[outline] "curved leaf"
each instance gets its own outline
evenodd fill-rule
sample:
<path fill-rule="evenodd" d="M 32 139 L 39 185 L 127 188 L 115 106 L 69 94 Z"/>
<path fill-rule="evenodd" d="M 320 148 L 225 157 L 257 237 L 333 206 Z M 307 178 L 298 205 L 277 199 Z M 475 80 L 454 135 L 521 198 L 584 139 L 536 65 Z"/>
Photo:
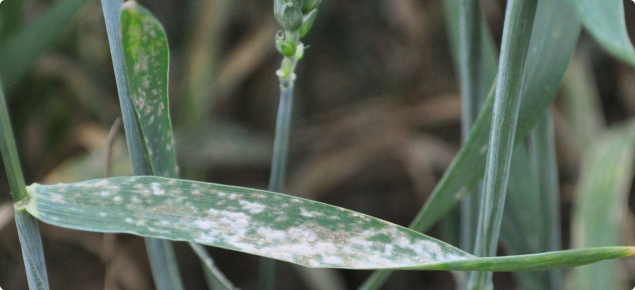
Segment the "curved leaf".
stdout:
<path fill-rule="evenodd" d="M 623 1 L 619 0 L 569 0 L 586 28 L 602 46 L 615 56 L 635 66 L 635 51 L 627 33 L 624 12 Z"/>
<path fill-rule="evenodd" d="M 485 270 L 490 271 L 531 270 L 573 266 L 605 259 L 633 255 L 635 249 L 627 247 L 588 249 L 532 255 L 491 258 L 477 258 L 450 245 L 403 227 L 356 212 L 318 202 L 267 191 L 215 184 L 150 176 L 101 179 L 71 184 L 47 185 L 34 184 L 28 187 L 29 201 L 23 207 L 41 221 L 63 227 L 92 231 L 129 233 L 157 238 L 189 241 L 263 256 L 311 267 L 359 269 Z"/>

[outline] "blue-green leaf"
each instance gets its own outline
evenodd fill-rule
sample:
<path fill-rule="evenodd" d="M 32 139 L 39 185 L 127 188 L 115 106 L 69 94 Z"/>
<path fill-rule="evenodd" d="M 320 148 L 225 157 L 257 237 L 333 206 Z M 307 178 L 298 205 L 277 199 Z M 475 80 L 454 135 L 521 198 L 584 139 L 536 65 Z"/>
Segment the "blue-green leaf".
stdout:
<path fill-rule="evenodd" d="M 403 269 L 508 271 L 545 269 L 576 266 L 604 259 L 633 255 L 635 248 L 624 247 L 587 249 L 523 256 L 477 258 L 450 245 L 403 227 L 356 212 L 318 202 L 267 191 L 215 184 L 150 176 L 135 176 L 94 180 L 70 184 L 48 185 L 35 184 L 28 187 L 29 201 L 22 207 L 41 221 L 62 227 L 101 232 L 122 232 L 157 238 L 195 242 L 272 258 L 310 267 L 327 267 L 357 269 Z"/>
<path fill-rule="evenodd" d="M 620 0 L 568 0 L 575 9 L 579 17 L 582 21 L 585 27 L 602 46 L 615 56 L 635 66 L 635 51 L 627 33 L 624 12 L 624 2 Z"/>
<path fill-rule="evenodd" d="M 585 155 L 577 191 L 578 195 L 575 205 L 572 227 L 573 231 L 573 244 L 575 248 L 621 244 L 621 228 L 628 206 L 628 195 L 634 174 L 635 152 L 635 121 L 610 130 L 596 137 L 596 141 L 592 143 Z M 569 289 L 582 290 L 589 289 L 600 289 L 615 290 L 620 289 L 617 264 L 609 262 L 597 263 L 599 264 L 579 268 L 574 271 Z"/>

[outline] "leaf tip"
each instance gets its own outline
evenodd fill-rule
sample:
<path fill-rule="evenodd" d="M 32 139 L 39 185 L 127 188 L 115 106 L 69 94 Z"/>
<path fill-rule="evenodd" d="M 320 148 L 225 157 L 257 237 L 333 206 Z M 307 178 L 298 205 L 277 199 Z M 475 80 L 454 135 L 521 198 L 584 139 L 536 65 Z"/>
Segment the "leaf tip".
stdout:
<path fill-rule="evenodd" d="M 132 0 L 131 1 L 127 1 L 123 3 L 121 7 L 121 11 L 128 10 L 132 10 L 136 9 L 139 5 L 136 1 Z"/>

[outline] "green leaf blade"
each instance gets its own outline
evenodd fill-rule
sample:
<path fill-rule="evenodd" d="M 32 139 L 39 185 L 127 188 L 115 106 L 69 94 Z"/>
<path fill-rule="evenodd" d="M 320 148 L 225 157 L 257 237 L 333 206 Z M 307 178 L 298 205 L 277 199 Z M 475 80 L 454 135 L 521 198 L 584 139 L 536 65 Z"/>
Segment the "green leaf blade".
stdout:
<path fill-rule="evenodd" d="M 41 237 L 36 219 L 25 211 L 16 209 L 14 213 L 17 230 L 25 266 L 29 289 L 49 290 L 48 276 L 45 263 Z M 9 113 L 1 83 L 0 86 L 0 154 L 2 158 L 12 194 L 14 205 L 24 204 L 28 202 L 28 195 L 25 184 L 24 177 L 10 120 Z"/>
<path fill-rule="evenodd" d="M 573 267 L 589 264 L 604 260 L 632 256 L 635 252 L 635 248 L 631 247 L 605 247 L 601 248 L 589 248 L 525 255 L 497 257 L 487 257 L 440 263 L 436 263 L 419 269 L 432 270 L 455 270 L 506 271 L 531 271 L 544 270 Z"/>
<path fill-rule="evenodd" d="M 617 0 L 568 0 L 574 6 L 577 13 L 586 28 L 603 47 L 615 56 L 635 66 L 635 51 L 627 33 L 624 11 L 623 1 Z"/>
<path fill-rule="evenodd" d="M 174 145 L 169 114 L 168 89 L 169 51 L 166 34 L 161 24 L 148 10 L 131 0 L 122 6 L 122 30 L 121 35 L 124 52 L 125 67 L 130 97 L 136 117 L 139 123 L 146 149 L 146 156 L 154 175 L 173 177 L 178 175 L 174 150 Z"/>
<path fill-rule="evenodd" d="M 534 26 L 524 75 L 522 97 L 516 134 L 516 140 L 522 139 L 534 126 L 553 99 L 572 55 L 577 41 L 581 26 L 569 4 L 563 1 L 545 0 L 539 2 Z M 411 225 L 411 228 L 421 231 L 428 229 L 455 205 L 482 177 L 485 169 L 485 162 L 488 145 L 488 138 L 491 127 L 494 99 L 491 94 L 486 100 L 468 139 L 424 206 Z M 546 67 L 545 63 L 551 64 Z"/>
<path fill-rule="evenodd" d="M 246 188 L 150 176 L 101 179 L 71 184 L 47 185 L 34 184 L 28 187 L 29 202 L 24 208 L 43 222 L 74 229 L 104 232 L 121 232 L 157 238 L 195 242 L 272 258 L 310 267 L 358 269 L 483 270 L 499 271 L 543 269 L 584 264 L 603 259 L 633 255 L 633 248 L 623 247 L 579 250 L 573 254 L 569 252 L 546 253 L 535 255 L 488 258 L 477 258 L 450 245 L 403 227 L 349 210 L 278 193 Z"/>
<path fill-rule="evenodd" d="M 453 247 L 405 228 L 351 211 L 317 202 L 259 190 L 156 177 L 130 177 L 105 179 L 62 185 L 34 185 L 29 188 L 32 198 L 27 208 L 42 220 L 56 225 L 85 230 L 108 232 L 126 232 L 139 235 L 174 240 L 185 240 L 274 258 L 312 267 L 335 267 L 359 269 L 413 266 L 432 261 L 463 259 L 471 256 Z M 377 256 L 368 256 L 368 251 L 375 252 Z M 315 256 L 321 257 L 321 261 L 316 264 Z"/>
<path fill-rule="evenodd" d="M 635 155 L 635 121 L 629 123 L 610 130 L 596 138 L 585 155 L 584 162 L 577 191 L 578 195 L 575 205 L 572 227 L 573 231 L 573 248 L 613 245 L 620 245 L 623 219 L 628 208 L 628 195 L 633 178 Z M 620 289 L 616 263 L 609 261 L 579 268 L 574 271 L 569 289 L 597 289 L 601 287 L 605 289 Z"/>

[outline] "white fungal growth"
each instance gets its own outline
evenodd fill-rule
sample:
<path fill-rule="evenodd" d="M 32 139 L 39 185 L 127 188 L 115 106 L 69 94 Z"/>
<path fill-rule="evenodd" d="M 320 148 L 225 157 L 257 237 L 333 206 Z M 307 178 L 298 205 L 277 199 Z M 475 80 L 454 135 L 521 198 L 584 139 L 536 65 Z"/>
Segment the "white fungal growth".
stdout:
<path fill-rule="evenodd" d="M 335 265 L 338 265 L 343 263 L 343 259 L 339 257 L 335 256 L 327 256 L 323 258 L 323 263 Z"/>
<path fill-rule="evenodd" d="M 216 223 L 212 221 L 206 220 L 197 220 L 196 222 L 195 220 L 195 225 L 199 228 L 203 230 L 208 230 L 212 228 L 212 227 L 216 225 Z"/>
<path fill-rule="evenodd" d="M 162 189 L 160 184 L 156 182 L 152 182 L 154 183 L 151 183 L 152 194 L 159 196 L 161 196 L 165 194 L 165 191 Z"/>
<path fill-rule="evenodd" d="M 471 256 L 414 232 L 358 213 L 318 204 L 314 202 L 281 195 L 266 195 L 258 191 L 247 193 L 243 191 L 223 188 L 224 192 L 213 185 L 148 177 L 137 177 L 137 179 L 113 178 L 111 182 L 91 181 L 66 187 L 56 186 L 40 186 L 36 193 L 41 202 L 47 202 L 47 206 L 36 206 L 41 220 L 64 226 L 70 224 L 69 218 L 91 221 L 92 230 L 110 232 L 122 231 L 145 236 L 192 241 L 316 267 L 341 267 L 354 269 L 415 266 L 424 263 L 465 259 Z M 67 208 L 82 208 L 79 213 L 68 217 Z M 264 195 L 270 199 L 264 200 L 255 195 Z M 62 189 L 67 189 L 68 193 L 60 193 Z M 104 198 L 93 198 L 104 194 Z M 178 191 L 186 194 L 172 194 Z M 275 196 L 281 197 L 276 202 Z"/>
<path fill-rule="evenodd" d="M 242 207 L 243 209 L 248 211 L 253 214 L 257 214 L 263 212 L 265 208 L 265 205 L 255 202 L 251 202 L 244 200 L 240 200 L 239 203 Z"/>
<path fill-rule="evenodd" d="M 53 202 L 56 203 L 61 203 L 61 204 L 65 203 L 64 196 L 63 196 L 59 194 L 52 194 L 51 197 Z"/>
<path fill-rule="evenodd" d="M 300 212 L 303 217 L 312 218 L 316 217 L 321 215 L 322 214 L 316 211 L 311 211 L 304 208 L 300 208 Z"/>
<path fill-rule="evenodd" d="M 388 256 L 392 255 L 392 253 L 394 246 L 391 244 L 385 244 L 384 247 L 383 255 Z"/>

